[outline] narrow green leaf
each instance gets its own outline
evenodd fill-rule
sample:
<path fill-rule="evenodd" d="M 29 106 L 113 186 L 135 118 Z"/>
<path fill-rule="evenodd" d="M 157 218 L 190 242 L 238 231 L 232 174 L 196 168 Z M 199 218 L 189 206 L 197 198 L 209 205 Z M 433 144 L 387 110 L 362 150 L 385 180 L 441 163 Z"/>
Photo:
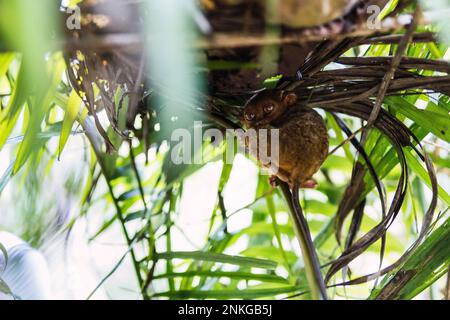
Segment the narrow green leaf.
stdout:
<path fill-rule="evenodd" d="M 268 195 L 265 197 L 269 213 L 272 221 L 272 225 L 276 240 L 277 240 L 278 249 L 283 259 L 282 263 L 283 263 L 285 267 L 289 274 L 291 274 L 291 270 L 288 258 L 282 242 L 280 229 L 278 224 L 277 221 L 275 204 L 272 195 Z"/>
<path fill-rule="evenodd" d="M 219 184 L 219 191 L 222 191 L 224 188 L 229 179 L 233 166 L 232 164 L 228 164 L 224 162 L 223 165 L 222 171 Z"/>
<path fill-rule="evenodd" d="M 0 78 L 4 76 L 8 69 L 10 64 L 13 60 L 15 55 L 12 53 L 3 53 L 1 54 L 0 55 Z"/>
<path fill-rule="evenodd" d="M 232 279 L 245 280 L 249 281 L 254 280 L 264 282 L 281 283 L 288 284 L 287 279 L 281 277 L 276 275 L 266 274 L 259 274 L 244 272 L 236 272 L 214 271 L 186 271 L 188 272 L 177 273 L 163 274 L 155 276 L 153 279 L 170 278 L 168 277 L 175 278 L 192 277 L 197 276 L 201 277 L 216 278 L 224 277 Z"/>
<path fill-rule="evenodd" d="M 6 283 L 1 277 L 0 279 L 0 292 L 10 295 L 12 295 L 12 292 L 9 287 Z"/>
<path fill-rule="evenodd" d="M 322 247 L 325 243 L 334 233 L 335 219 L 336 221 L 335 217 L 333 217 L 327 222 L 319 232 L 313 241 L 316 248 L 318 249 Z"/>
<path fill-rule="evenodd" d="M 412 120 L 420 126 L 427 130 L 431 132 L 438 137 L 450 143 L 450 118 L 448 115 L 444 115 L 431 111 L 418 109 L 412 104 L 403 98 L 398 96 L 394 97 L 390 97 L 386 99 L 386 103 L 390 106 L 396 111 L 401 113 L 405 116 Z"/>
<path fill-rule="evenodd" d="M 0 149 L 3 147 L 12 130 L 13 130 L 26 99 L 30 92 L 26 81 L 25 80 L 28 75 L 25 69 L 24 63 L 22 64 L 17 75 L 14 88 L 11 96 L 8 102 L 7 106 L 0 114 Z"/>
<path fill-rule="evenodd" d="M 12 162 L 11 162 L 7 169 L 4 173 L 0 179 L 0 194 L 2 193 L 7 184 L 11 178 L 14 165 L 14 161 Z"/>
<path fill-rule="evenodd" d="M 332 116 L 327 116 L 327 121 L 328 123 L 335 133 L 339 143 L 346 140 L 345 139 L 341 129 L 338 125 L 334 117 Z M 346 158 L 351 161 L 353 160 L 353 155 L 350 149 L 349 143 L 346 143 L 343 147 Z"/>
<path fill-rule="evenodd" d="M 4 257 L 4 264 L 3 269 L 6 269 L 8 262 L 8 254 L 6 249 L 2 244 L 1 242 L 0 244 L 0 250 L 2 253 Z"/>
<path fill-rule="evenodd" d="M 414 254 L 411 255 L 400 269 L 388 275 L 383 279 L 382 288 L 377 290 L 371 295 L 370 299 L 400 299 L 402 300 L 411 299 L 427 288 L 437 280 L 447 273 L 450 262 L 450 217 L 446 222 L 431 234 L 417 249 Z"/>
<path fill-rule="evenodd" d="M 64 59 L 57 53 L 50 61 L 50 71 L 52 79 L 46 89 L 48 91 L 37 93 L 41 97 L 37 99 L 30 116 L 30 119 L 25 133 L 23 142 L 20 145 L 13 171 L 13 175 L 20 169 L 28 158 L 36 149 L 36 145 L 35 143 L 37 135 L 41 132 L 41 125 L 44 118 L 51 105 L 57 86 L 61 80 L 62 73 L 65 67 Z"/>
<path fill-rule="evenodd" d="M 117 219 L 117 215 L 114 215 L 113 217 L 103 223 L 103 224 L 100 228 L 89 240 L 91 241 L 95 239 L 110 227 Z"/>
<path fill-rule="evenodd" d="M 56 122 L 56 123 L 49 125 L 46 131 L 42 132 L 39 133 L 36 137 L 37 140 L 45 141 L 53 137 L 59 136 L 61 131 L 62 126 L 62 122 Z M 18 144 L 23 141 L 24 137 L 24 135 L 18 135 L 20 136 L 16 136 L 8 138 L 6 142 L 7 145 L 13 145 Z M 72 134 L 76 134 L 76 132 L 72 132 Z"/>
<path fill-rule="evenodd" d="M 289 264 L 294 264 L 298 259 L 294 252 L 285 252 L 285 256 L 283 256 L 280 249 L 274 246 L 263 246 L 255 245 L 257 246 L 252 246 L 240 252 L 241 255 L 248 257 L 269 257 L 273 260 L 281 264 L 285 263 L 285 258 Z"/>
<path fill-rule="evenodd" d="M 154 256 L 154 260 L 165 259 L 189 259 L 222 263 L 226 263 L 241 266 L 268 269 L 274 269 L 277 267 L 277 263 L 273 261 L 264 259 L 249 258 L 245 257 L 228 255 L 219 253 L 196 251 L 190 252 L 169 252 L 159 253 Z"/>
<path fill-rule="evenodd" d="M 82 100 L 73 89 L 70 95 L 68 101 L 65 111 L 61 134 L 59 142 L 58 155 L 60 155 L 71 133 L 73 125 L 76 120 L 82 105 Z"/>
<path fill-rule="evenodd" d="M 407 159 L 408 163 L 408 165 L 417 175 L 430 189 L 431 187 L 430 178 L 427 172 L 419 162 L 414 156 L 412 156 L 410 152 L 405 152 L 405 155 Z M 450 206 L 450 197 L 448 193 L 439 185 L 438 186 L 438 192 L 439 198 L 443 201 L 449 206 Z"/>
<path fill-rule="evenodd" d="M 126 218 L 125 216 L 125 221 L 128 222 L 137 219 L 143 219 L 146 215 L 150 214 L 148 212 L 148 210 L 138 210 L 140 211 L 130 212 L 132 213 L 127 213 Z"/>
<path fill-rule="evenodd" d="M 172 291 L 158 293 L 153 296 L 158 297 L 166 297 L 178 299 L 253 299 L 267 297 L 271 297 L 275 295 L 287 294 L 291 294 L 307 290 L 301 286 L 286 286 L 286 287 L 263 289 L 256 289 L 234 290 L 214 290 L 206 291 L 194 290 Z"/>

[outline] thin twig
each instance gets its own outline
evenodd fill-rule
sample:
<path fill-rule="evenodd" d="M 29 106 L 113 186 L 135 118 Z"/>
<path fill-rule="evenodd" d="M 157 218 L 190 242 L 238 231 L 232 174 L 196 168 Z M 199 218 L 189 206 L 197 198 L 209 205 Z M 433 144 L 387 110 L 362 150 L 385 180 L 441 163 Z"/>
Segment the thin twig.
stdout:
<path fill-rule="evenodd" d="M 363 127 L 361 127 L 353 133 L 346 139 L 337 145 L 333 150 L 328 153 L 328 158 L 331 155 L 348 142 L 352 140 L 352 139 L 356 137 L 356 135 L 364 129 L 364 125 Z"/>
<path fill-rule="evenodd" d="M 391 80 L 393 79 L 396 71 L 402 59 L 404 53 L 406 49 L 412 38 L 414 30 L 415 30 L 421 10 L 417 7 L 414 13 L 412 20 L 407 29 L 403 37 L 398 46 L 397 52 L 391 62 L 390 67 L 384 77 L 379 89 L 376 101 L 372 111 L 367 121 L 367 130 L 364 130 L 361 139 L 361 145 L 364 145 L 366 140 L 368 136 L 369 131 L 378 117 L 386 94 L 390 85 Z"/>
<path fill-rule="evenodd" d="M 395 35 L 386 35 L 382 36 L 363 39 L 358 43 L 360 44 L 396 44 L 400 42 L 404 35 Z M 437 42 L 438 38 L 436 33 L 432 32 L 420 32 L 414 34 L 410 42 L 419 43 Z"/>

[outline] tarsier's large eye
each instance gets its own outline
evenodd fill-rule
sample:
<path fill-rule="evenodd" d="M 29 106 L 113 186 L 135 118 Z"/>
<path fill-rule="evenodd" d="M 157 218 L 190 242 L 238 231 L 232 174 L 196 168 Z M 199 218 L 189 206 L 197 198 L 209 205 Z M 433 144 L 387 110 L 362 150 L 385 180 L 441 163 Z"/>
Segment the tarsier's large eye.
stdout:
<path fill-rule="evenodd" d="M 244 116 L 246 121 L 251 121 L 255 119 L 256 115 L 253 113 L 245 113 Z"/>
<path fill-rule="evenodd" d="M 270 103 L 272 104 L 269 104 L 265 105 L 263 110 L 264 110 L 265 113 L 269 113 L 273 111 L 275 107 L 274 104 Z"/>

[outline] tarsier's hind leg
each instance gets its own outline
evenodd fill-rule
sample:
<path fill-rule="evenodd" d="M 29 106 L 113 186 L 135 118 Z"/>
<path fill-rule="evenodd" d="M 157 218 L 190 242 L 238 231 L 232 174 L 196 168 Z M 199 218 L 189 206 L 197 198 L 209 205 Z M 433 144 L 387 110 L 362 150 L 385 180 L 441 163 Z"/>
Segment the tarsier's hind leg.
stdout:
<path fill-rule="evenodd" d="M 298 183 L 299 188 L 316 188 L 317 184 L 316 180 L 312 178 L 312 176 L 314 172 L 304 172 L 302 168 L 299 167 L 293 172 L 292 177 L 297 181 L 293 181 L 293 183 Z"/>
<path fill-rule="evenodd" d="M 290 182 L 290 176 L 288 172 L 282 169 L 279 169 L 277 173 L 276 174 L 277 177 L 281 180 L 285 182 Z"/>

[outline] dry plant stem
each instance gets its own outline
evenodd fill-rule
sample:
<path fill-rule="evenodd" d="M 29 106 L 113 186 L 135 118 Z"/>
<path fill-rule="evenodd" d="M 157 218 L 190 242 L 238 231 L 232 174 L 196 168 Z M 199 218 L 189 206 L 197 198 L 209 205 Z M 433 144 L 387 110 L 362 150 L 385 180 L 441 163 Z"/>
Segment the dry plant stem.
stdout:
<path fill-rule="evenodd" d="M 393 57 L 389 56 L 384 57 L 340 57 L 336 62 L 340 64 L 349 65 L 353 67 L 348 70 L 344 69 L 343 71 L 339 70 L 325 71 L 320 74 L 323 74 L 337 72 L 342 72 L 354 70 L 355 75 L 363 71 L 362 67 L 371 68 L 370 70 L 381 70 L 380 66 L 392 63 Z M 398 67 L 404 70 L 396 70 L 396 72 L 402 72 L 406 76 L 411 74 L 407 69 L 420 69 L 437 71 L 441 72 L 450 73 L 450 63 L 445 60 L 433 60 L 425 58 L 406 57 L 402 57 L 401 61 Z"/>
<path fill-rule="evenodd" d="M 304 44 L 308 42 L 324 41 L 324 35 L 297 35 L 293 34 L 280 37 L 268 37 L 264 35 L 237 35 L 231 34 L 219 33 L 208 40 L 200 40 L 194 44 L 194 48 L 202 49 L 221 48 L 230 48 L 256 46 L 281 45 L 292 44 Z M 143 47 L 143 40 L 138 34 L 111 34 L 110 35 L 94 36 L 86 38 L 82 41 L 78 40 L 69 40 L 62 46 L 67 50 L 105 50 L 122 49 L 126 48 L 132 51 L 141 51 Z M 405 27 L 401 25 L 393 29 L 386 28 L 379 30 L 359 30 L 355 32 L 331 35 L 327 36 L 327 39 L 341 40 L 345 38 L 365 37 L 357 44 L 395 44 L 401 41 L 403 35 L 383 35 L 370 38 L 366 38 L 374 35 L 397 31 Z M 436 42 L 437 38 L 436 34 L 431 32 L 414 33 L 411 42 Z"/>
<path fill-rule="evenodd" d="M 309 34 L 302 31 L 286 35 L 282 37 L 274 36 L 269 36 L 262 34 L 246 34 L 214 33 L 211 37 L 200 39 L 193 42 L 192 49 L 236 48 L 243 47 L 291 44 L 304 44 L 310 42 L 323 41 L 325 37 L 320 34 Z M 144 45 L 143 36 L 133 33 L 117 33 L 107 35 L 87 37 L 81 41 L 79 40 L 70 39 L 61 44 L 64 49 L 69 50 L 108 50 L 120 48 L 126 48 L 132 50 L 141 51 Z M 331 34 L 326 36 L 327 39 L 341 40 L 346 38 L 365 37 L 384 34 L 397 31 L 402 29 L 411 22 L 410 16 L 404 15 L 397 18 L 390 18 L 384 21 L 379 29 L 372 29 L 362 26 L 354 31 L 340 34 Z M 379 41 L 397 41 L 395 37 L 384 39 L 380 36 Z M 422 40 L 419 36 L 418 41 L 427 41 L 435 39 L 426 37 Z M 429 22 L 422 19 L 417 23 L 424 24 Z M 370 40 L 360 40 L 364 42 Z"/>
<path fill-rule="evenodd" d="M 298 188 L 294 188 L 291 192 L 287 184 L 283 182 L 280 182 L 280 186 L 288 206 L 291 219 L 302 253 L 306 275 L 311 293 L 312 300 L 327 300 L 326 286 L 320 269 L 320 264 L 311 236 L 307 222 L 303 214 L 298 201 Z M 297 211 L 300 213 L 297 215 Z"/>
<path fill-rule="evenodd" d="M 385 97 L 391 82 L 400 63 L 403 55 L 408 45 L 412 39 L 414 30 L 415 30 L 417 25 L 417 21 L 421 11 L 418 7 L 417 7 L 414 13 L 412 20 L 398 46 L 397 52 L 391 62 L 390 67 L 384 77 L 380 86 L 375 104 L 366 125 L 367 129 L 363 131 L 361 139 L 361 145 L 364 145 L 367 139 L 370 129 L 376 120 L 379 114 Z"/>
<path fill-rule="evenodd" d="M 436 176 L 432 162 L 429 156 L 425 152 L 423 155 L 425 164 L 430 177 L 432 193 L 432 198 L 427 211 L 424 216 L 424 220 L 422 224 L 421 230 L 418 238 L 410 247 L 396 262 L 389 266 L 377 272 L 351 280 L 346 282 L 340 283 L 331 286 L 329 287 L 343 286 L 354 285 L 368 282 L 388 273 L 394 270 L 402 265 L 418 247 L 426 236 L 432 225 L 433 218 L 435 209 L 437 204 L 438 185 Z M 417 139 L 416 142 L 420 145 Z M 400 283 L 397 285 L 401 285 Z"/>
<path fill-rule="evenodd" d="M 390 68 L 384 76 L 380 85 L 372 88 L 378 91 L 377 98 L 374 106 L 371 111 L 361 138 L 360 146 L 364 146 L 368 136 L 370 129 L 374 124 L 381 112 L 382 104 L 394 77 L 402 59 L 403 54 L 413 37 L 413 33 L 416 27 L 420 11 L 417 7 L 413 17 L 413 18 L 405 33 L 400 41 L 396 54 L 392 59 L 390 64 Z M 382 273 L 381 269 L 384 249 L 384 243 L 385 239 L 383 234 L 382 239 L 382 247 L 380 255 L 380 262 L 378 274 Z M 330 279 L 330 271 L 326 278 Z M 333 270 L 331 274 L 335 273 L 337 270 Z M 334 264 L 334 269 L 336 269 L 336 264 Z M 375 280 L 379 279 L 376 275 Z M 385 218 L 383 213 L 383 222 Z"/>
<path fill-rule="evenodd" d="M 382 36 L 375 37 L 362 39 L 359 43 L 360 44 L 395 44 L 400 42 L 404 35 L 386 35 Z M 414 32 L 411 42 L 418 43 L 437 42 L 438 40 L 437 35 L 433 32 L 419 32 L 415 33 Z"/>

